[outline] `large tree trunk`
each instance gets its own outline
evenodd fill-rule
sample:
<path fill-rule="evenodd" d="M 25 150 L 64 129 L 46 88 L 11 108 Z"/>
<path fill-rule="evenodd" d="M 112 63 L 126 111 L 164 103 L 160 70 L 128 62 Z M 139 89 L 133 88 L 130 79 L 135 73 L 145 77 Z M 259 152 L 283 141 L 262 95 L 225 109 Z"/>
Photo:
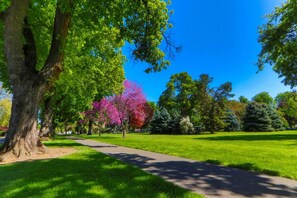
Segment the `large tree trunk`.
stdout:
<path fill-rule="evenodd" d="M 53 35 L 50 52 L 43 68 L 39 71 L 36 70 L 37 55 L 36 50 L 34 36 L 28 21 L 29 0 L 12 0 L 11 4 L 7 10 L 1 13 L 1 19 L 4 20 L 4 50 L 7 63 L 7 67 L 10 83 L 12 87 L 13 96 L 12 107 L 12 112 L 8 132 L 6 136 L 5 141 L 0 150 L 0 161 L 4 161 L 8 158 L 26 157 L 38 152 L 45 151 L 43 144 L 38 140 L 37 125 L 37 116 L 39 105 L 43 97 L 46 90 L 50 87 L 52 83 L 59 75 L 61 71 L 61 66 L 64 56 L 63 49 L 69 27 L 71 17 L 71 13 L 66 11 L 62 12 L 60 5 L 58 0 L 55 18 Z M 70 8 L 72 5 L 72 0 L 68 1 Z"/>
<path fill-rule="evenodd" d="M 30 155 L 47 151 L 43 145 L 40 141 L 38 136 L 37 127 L 37 117 L 39 105 L 39 101 L 41 100 L 41 92 L 40 87 L 34 87 L 32 80 L 27 79 L 23 81 L 22 86 L 16 90 L 19 90 L 13 94 L 12 111 L 8 132 L 6 136 L 4 144 L 1 150 L 1 156 L 0 161 L 14 160 L 14 158 L 30 156 Z"/>
<path fill-rule="evenodd" d="M 41 126 L 39 136 L 40 137 L 42 138 L 53 137 L 55 132 L 54 128 L 53 117 L 53 112 L 51 106 L 51 98 L 49 97 L 45 100 L 44 105 L 44 107 L 43 112 Z"/>

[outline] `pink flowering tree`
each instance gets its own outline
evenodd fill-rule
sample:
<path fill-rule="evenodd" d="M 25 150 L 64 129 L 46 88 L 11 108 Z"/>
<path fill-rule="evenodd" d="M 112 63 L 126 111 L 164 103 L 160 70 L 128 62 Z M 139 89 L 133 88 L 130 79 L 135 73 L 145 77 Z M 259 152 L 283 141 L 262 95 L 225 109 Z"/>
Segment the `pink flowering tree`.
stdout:
<path fill-rule="evenodd" d="M 93 102 L 92 107 L 92 109 L 84 112 L 85 117 L 88 121 L 89 119 L 89 127 L 88 134 L 90 135 L 92 134 L 91 129 L 92 131 L 92 123 L 98 124 L 99 128 L 105 128 L 105 127 L 107 124 L 112 125 L 120 125 L 120 122 L 117 109 L 116 109 L 111 101 L 105 98 L 104 98 L 98 102 Z"/>
<path fill-rule="evenodd" d="M 120 126 L 124 138 L 128 129 L 129 125 L 134 127 L 141 128 L 147 118 L 146 112 L 146 108 L 147 102 L 142 90 L 136 83 L 126 80 L 125 79 L 124 84 L 124 92 L 121 94 L 108 97 L 103 99 L 99 102 L 94 102 L 92 109 L 84 112 L 85 117 L 89 122 L 89 129 L 88 134 L 91 134 L 92 123 L 97 123 L 104 127 L 106 125 Z"/>
<path fill-rule="evenodd" d="M 124 82 L 124 91 L 122 94 L 111 97 L 109 99 L 113 104 L 113 105 L 117 110 L 117 114 L 113 117 L 117 117 L 118 121 L 120 121 L 120 125 L 122 132 L 124 138 L 128 129 L 129 123 L 129 122 L 133 117 L 137 117 L 137 120 L 140 120 L 143 124 L 146 117 L 145 113 L 144 108 L 143 108 L 147 101 L 141 89 L 136 83 L 126 80 Z"/>

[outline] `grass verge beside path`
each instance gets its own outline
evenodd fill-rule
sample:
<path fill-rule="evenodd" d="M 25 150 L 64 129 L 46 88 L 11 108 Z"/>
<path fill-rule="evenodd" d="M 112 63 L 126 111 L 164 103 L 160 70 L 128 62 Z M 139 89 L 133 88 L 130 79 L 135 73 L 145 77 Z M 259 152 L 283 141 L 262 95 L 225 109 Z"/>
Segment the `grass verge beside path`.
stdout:
<path fill-rule="evenodd" d="M 172 197 L 203 197 L 176 186 L 158 177 L 149 174 L 139 169 L 121 162 L 103 154 L 69 140 L 60 139 L 46 142 L 47 147 L 63 146 L 76 148 L 79 152 L 63 157 L 54 159 L 33 161 L 29 162 L 22 162 L 4 165 L 0 165 L 0 193 L 1 197 L 19 198 L 26 197 L 47 197 L 101 197 L 108 198 L 143 197 L 157 197 L 161 198 Z"/>
<path fill-rule="evenodd" d="M 100 137 L 96 134 L 91 136 L 81 135 L 80 137 L 91 139 L 108 143 L 146 150 L 161 153 L 207 162 L 259 172 L 268 174 L 281 176 L 297 180 L 297 131 L 285 131 L 283 132 L 278 132 L 262 133 L 258 132 L 252 133 L 236 132 L 228 133 L 224 132 L 215 134 L 189 135 L 152 135 L 145 133 L 133 133 L 127 134 L 127 137 L 123 139 L 120 134 L 104 134 Z"/>

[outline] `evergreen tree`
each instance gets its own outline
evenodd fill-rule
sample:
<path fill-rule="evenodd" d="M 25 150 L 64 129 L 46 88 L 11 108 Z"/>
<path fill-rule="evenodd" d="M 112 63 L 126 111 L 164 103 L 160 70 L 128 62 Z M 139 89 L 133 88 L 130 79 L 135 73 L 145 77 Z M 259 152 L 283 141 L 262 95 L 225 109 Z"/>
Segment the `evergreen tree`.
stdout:
<path fill-rule="evenodd" d="M 150 130 L 152 134 L 157 134 L 168 133 L 170 132 L 171 118 L 170 113 L 169 115 L 168 111 L 164 108 L 160 110 L 162 111 L 156 111 L 150 126 Z"/>
<path fill-rule="evenodd" d="M 285 129 L 284 126 L 283 122 L 281 117 L 276 110 L 276 109 L 268 105 L 265 105 L 266 110 L 268 113 L 271 120 L 271 124 L 275 131 L 281 131 Z"/>
<path fill-rule="evenodd" d="M 273 131 L 272 125 L 271 124 L 271 120 L 268 112 L 267 111 L 265 107 L 265 104 L 261 104 L 254 102 L 247 104 L 246 113 L 244 119 L 243 118 L 244 124 L 244 131 Z"/>
<path fill-rule="evenodd" d="M 173 111 L 171 115 L 171 120 L 169 122 L 168 128 L 167 130 L 169 134 L 181 134 L 180 125 L 181 116 L 179 112 L 177 111 Z"/>
<path fill-rule="evenodd" d="M 224 132 L 225 131 L 239 131 L 240 129 L 240 124 L 236 116 L 231 110 L 227 110 L 226 116 L 224 120 L 225 124 Z"/>

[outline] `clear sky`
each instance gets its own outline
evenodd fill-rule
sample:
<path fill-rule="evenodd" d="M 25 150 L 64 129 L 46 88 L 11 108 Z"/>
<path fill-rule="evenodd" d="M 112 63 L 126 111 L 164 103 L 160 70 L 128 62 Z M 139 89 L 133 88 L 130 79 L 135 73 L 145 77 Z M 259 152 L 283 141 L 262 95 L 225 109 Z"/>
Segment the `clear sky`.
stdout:
<path fill-rule="evenodd" d="M 170 20 L 174 26 L 172 30 L 174 41 L 183 47 L 182 51 L 176 57 L 171 66 L 159 73 L 155 73 L 147 74 L 142 71 L 146 68 L 145 64 L 133 61 L 127 62 L 125 66 L 126 78 L 135 82 L 141 85 L 148 99 L 152 101 L 157 101 L 160 95 L 165 89 L 166 84 L 172 74 L 183 72 L 188 72 L 194 79 L 198 78 L 200 74 L 205 73 L 215 78 L 212 86 L 216 87 L 223 83 L 228 81 L 232 82 L 235 99 L 242 95 L 251 98 L 256 94 L 265 91 L 269 92 L 271 96 L 275 97 L 278 93 L 290 90 L 290 88 L 283 85 L 277 75 L 270 66 L 266 66 L 264 70 L 259 73 L 255 64 L 261 48 L 257 41 L 258 35 L 258 26 L 265 23 L 265 14 L 271 13 L 275 6 L 279 6 L 285 0 L 229 0 L 225 1 L 221 0 L 172 0 L 172 5 L 169 7 L 174 10 L 174 14 Z"/>

